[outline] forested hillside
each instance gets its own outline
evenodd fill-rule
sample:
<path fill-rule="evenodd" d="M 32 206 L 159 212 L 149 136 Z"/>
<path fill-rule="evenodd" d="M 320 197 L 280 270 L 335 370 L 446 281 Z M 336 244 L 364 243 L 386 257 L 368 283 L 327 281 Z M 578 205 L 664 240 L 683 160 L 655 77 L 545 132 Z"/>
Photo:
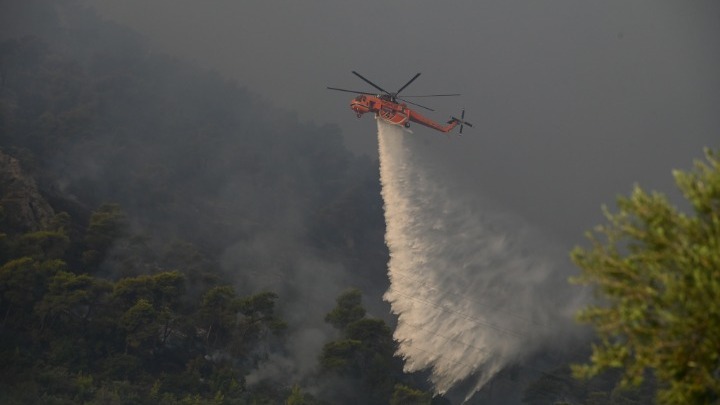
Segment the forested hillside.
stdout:
<path fill-rule="evenodd" d="M 350 154 L 343 146 L 339 128 L 300 122 L 292 113 L 277 109 L 232 81 L 153 51 L 136 34 L 102 20 L 72 1 L 26 1 L 22 8 L 23 32 L 0 42 L 0 233 L 0 376 L 1 403 L 338 403 L 376 404 L 431 403 L 413 377 L 403 374 L 386 321 L 366 315 L 359 290 L 342 291 L 354 286 L 370 297 L 369 306 L 380 307 L 379 292 L 386 288 L 384 228 L 376 162 Z"/>

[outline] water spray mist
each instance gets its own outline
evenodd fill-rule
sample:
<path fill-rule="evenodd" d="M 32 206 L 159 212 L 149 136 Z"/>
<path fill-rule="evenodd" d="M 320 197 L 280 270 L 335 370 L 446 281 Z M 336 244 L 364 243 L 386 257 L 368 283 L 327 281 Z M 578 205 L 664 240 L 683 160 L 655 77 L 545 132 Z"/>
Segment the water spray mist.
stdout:
<path fill-rule="evenodd" d="M 390 253 L 388 271 L 391 285 L 384 297 L 398 317 L 398 324 L 394 335 L 399 344 L 398 354 L 404 358 L 406 372 L 431 369 L 431 381 L 438 393 L 445 393 L 460 382 L 472 381 L 472 390 L 466 394 L 466 400 L 505 366 L 536 350 L 549 340 L 570 311 L 563 311 L 568 297 L 557 288 L 567 288 L 566 277 L 548 257 L 548 246 L 521 221 L 492 208 L 490 204 L 458 186 L 451 176 L 434 162 L 432 151 L 419 135 L 405 133 L 401 128 L 378 121 L 378 129 L 382 191 L 385 206 L 386 240 Z"/>

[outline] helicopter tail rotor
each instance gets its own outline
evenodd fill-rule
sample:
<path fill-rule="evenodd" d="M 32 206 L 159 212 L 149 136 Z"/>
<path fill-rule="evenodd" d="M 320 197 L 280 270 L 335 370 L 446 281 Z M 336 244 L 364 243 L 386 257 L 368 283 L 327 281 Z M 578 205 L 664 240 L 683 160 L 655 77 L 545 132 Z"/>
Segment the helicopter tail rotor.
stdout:
<path fill-rule="evenodd" d="M 457 118 L 451 115 L 451 119 L 448 123 L 456 122 L 460 124 L 460 128 L 459 133 L 462 134 L 464 126 L 466 125 L 470 127 L 474 126 L 470 123 L 464 120 L 465 114 L 465 110 L 463 107 L 461 114 L 461 118 Z"/>

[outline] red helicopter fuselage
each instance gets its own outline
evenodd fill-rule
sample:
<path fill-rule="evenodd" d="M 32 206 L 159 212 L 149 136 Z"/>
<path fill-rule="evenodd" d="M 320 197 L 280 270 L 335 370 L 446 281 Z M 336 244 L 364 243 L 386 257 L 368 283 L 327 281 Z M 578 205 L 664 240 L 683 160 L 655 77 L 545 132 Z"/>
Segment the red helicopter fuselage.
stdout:
<path fill-rule="evenodd" d="M 409 127 L 411 121 L 442 132 L 449 132 L 461 122 L 456 119 L 452 119 L 445 125 L 436 122 L 422 115 L 407 107 L 406 103 L 399 103 L 392 100 L 390 96 L 383 95 L 379 96 L 375 96 L 366 94 L 361 94 L 351 100 L 350 107 L 356 114 L 359 119 L 363 114 L 371 112 L 375 113 L 376 117 L 394 125 Z"/>
<path fill-rule="evenodd" d="M 447 133 L 460 124 L 459 132 L 461 135 L 464 127 L 473 125 L 464 120 L 465 110 L 463 109 L 459 118 L 453 117 L 444 125 L 436 122 L 407 107 L 409 104 L 433 111 L 432 109 L 399 97 L 400 93 L 419 77 L 420 73 L 416 74 L 404 85 L 395 92 L 391 93 L 374 83 L 357 72 L 352 70 L 352 73 L 382 93 L 372 93 L 364 91 L 352 90 L 334 87 L 326 87 L 331 90 L 359 94 L 351 101 L 350 106 L 359 119 L 363 114 L 373 112 L 376 117 L 394 125 L 409 127 L 411 121 L 435 130 Z M 405 96 L 406 98 L 413 97 L 436 97 L 457 96 L 461 94 L 434 94 L 428 95 Z"/>

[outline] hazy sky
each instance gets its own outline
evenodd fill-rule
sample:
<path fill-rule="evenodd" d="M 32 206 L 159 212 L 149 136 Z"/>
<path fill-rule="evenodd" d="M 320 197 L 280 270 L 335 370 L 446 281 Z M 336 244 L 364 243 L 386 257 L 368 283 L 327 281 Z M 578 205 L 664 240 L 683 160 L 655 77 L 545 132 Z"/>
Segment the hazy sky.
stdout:
<path fill-rule="evenodd" d="M 446 303 L 457 297 L 488 298 L 494 292 L 504 308 L 506 299 L 522 305 L 513 314 L 532 315 L 552 307 L 542 303 L 576 290 L 566 284 L 567 248 L 583 241 L 581 233 L 601 221 L 600 207 L 629 192 L 635 183 L 675 195 L 670 170 L 691 167 L 693 159 L 702 157 L 703 146 L 720 147 L 720 3 L 716 0 L 391 0 L 356 2 L 321 0 L 82 0 L 104 16 L 135 29 L 150 40 L 152 52 L 172 54 L 221 73 L 285 110 L 296 112 L 301 120 L 341 126 L 348 146 L 356 152 L 377 156 L 377 125 L 369 115 L 358 120 L 348 106 L 351 94 L 328 91 L 327 86 L 373 91 L 350 72 L 355 69 L 390 91 L 399 88 L 418 71 L 424 73 L 404 94 L 461 92 L 463 97 L 422 101 L 438 111 L 427 116 L 442 122 L 465 106 L 468 120 L 475 125 L 462 136 L 441 134 L 415 124 L 407 159 L 418 172 L 432 171 L 435 210 L 425 210 L 416 218 L 432 225 L 431 218 L 451 219 L 440 239 L 427 244 L 457 254 L 460 236 L 467 236 L 460 259 L 435 253 L 426 262 L 439 264 L 421 275 L 442 274 L 444 283 L 433 283 Z M 326 284 L 342 284 L 326 275 L 341 272 L 330 265 L 320 268 L 312 259 L 298 264 L 298 278 L 317 284 L 317 297 L 327 292 Z M 312 324 L 292 340 L 304 347 L 292 353 L 317 353 L 321 340 Z M 11 24 L 13 0 L 0 0 L 6 13 L 0 13 L 0 31 L 22 31 L 22 23 Z M 512 219 L 498 222 L 499 231 L 487 237 L 471 232 L 493 227 L 482 221 L 491 214 Z M 461 322 L 455 322 L 477 347 L 486 335 Z M 259 238 L 254 245 L 242 246 L 259 254 L 276 245 Z M 452 328 L 425 323 L 431 340 Z M 423 201 L 424 195 L 408 185 L 405 202 Z M 483 281 L 495 277 L 508 280 L 505 291 Z M 293 359 L 299 366 L 292 373 L 316 362 L 314 355 L 304 360 Z M 487 253 L 488 247 L 512 245 L 494 256 Z M 546 274 L 559 275 L 552 283 L 535 282 Z M 480 310 L 474 317 L 500 322 Z M 432 233 L 420 225 L 417 240 Z M 484 261 L 490 262 L 488 271 L 475 270 Z M 399 229 L 412 237 L 412 227 Z M 471 272 L 447 272 L 450 267 Z"/>
<path fill-rule="evenodd" d="M 367 91 L 372 89 L 349 72 L 355 69 L 385 88 L 397 89 L 418 71 L 424 73 L 405 93 L 463 92 L 463 97 L 429 100 L 425 103 L 438 111 L 428 116 L 441 121 L 464 106 L 474 127 L 458 139 L 415 126 L 415 136 L 426 138 L 428 147 L 457 172 L 458 180 L 569 243 L 581 242 L 581 232 L 598 222 L 601 203 L 612 204 L 617 193 L 627 193 L 634 183 L 671 193 L 673 168 L 689 168 L 693 159 L 702 157 L 702 146 L 720 146 L 720 3 L 714 0 L 680 1 L 652 0 L 443 1 L 415 0 L 347 2 L 343 1 L 133 0 L 87 0 L 105 16 L 137 29 L 151 40 L 156 50 L 187 58 L 230 77 L 284 109 L 297 112 L 301 120 L 340 124 L 352 150 L 376 155 L 376 125 L 369 115 L 358 121 L 348 106 L 350 94 L 325 90 L 326 85 Z"/>

